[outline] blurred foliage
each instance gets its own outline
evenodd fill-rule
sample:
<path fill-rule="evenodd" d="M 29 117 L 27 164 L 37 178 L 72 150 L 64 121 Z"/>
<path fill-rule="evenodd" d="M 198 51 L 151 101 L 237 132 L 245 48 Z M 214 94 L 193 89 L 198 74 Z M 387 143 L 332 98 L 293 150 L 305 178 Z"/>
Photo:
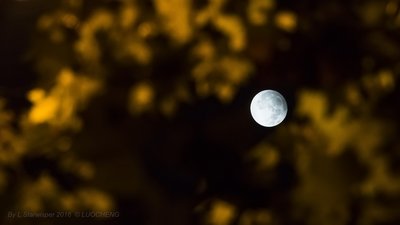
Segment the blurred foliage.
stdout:
<path fill-rule="evenodd" d="M 400 68 L 400 2 L 396 0 L 331 1 L 217 0 L 156 0 L 150 1 L 128 0 L 109 0 L 15 1 L 7 0 L 0 4 L 0 29 L 8 28 L 16 13 L 34 10 L 34 29 L 28 32 L 28 25 L 10 28 L 10 33 L 23 29 L 30 47 L 9 60 L 6 49 L 19 47 L 18 39 L 7 43 L 8 34 L 1 33 L 2 80 L 0 86 L 0 203 L 1 224 L 29 224 L 33 222 L 6 218 L 9 211 L 25 210 L 31 212 L 74 211 L 118 211 L 122 216 L 112 219 L 114 224 L 135 224 L 270 225 L 287 224 L 322 225 L 378 225 L 400 223 L 400 177 L 399 108 L 400 94 L 398 83 Z M 254 123 L 249 114 L 249 104 L 253 95 L 263 89 L 276 89 L 286 96 L 289 104 L 288 118 L 278 127 L 265 129 Z M 25 59 L 9 65 L 27 65 L 33 70 L 23 70 L 17 67 L 7 70 L 7 64 L 16 57 Z M 47 219 L 43 224 L 60 224 L 60 220 Z M 98 219 L 96 223 L 110 224 L 108 220 Z"/>

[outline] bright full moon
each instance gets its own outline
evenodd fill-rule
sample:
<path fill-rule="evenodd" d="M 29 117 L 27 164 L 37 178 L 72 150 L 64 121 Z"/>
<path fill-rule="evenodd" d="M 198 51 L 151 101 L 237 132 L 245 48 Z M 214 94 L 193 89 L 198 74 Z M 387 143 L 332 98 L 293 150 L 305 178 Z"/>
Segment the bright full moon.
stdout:
<path fill-rule="evenodd" d="M 281 94 L 276 91 L 272 90 L 264 90 L 255 95 L 251 102 L 250 107 L 250 111 L 253 118 L 256 122 L 262 126 L 267 127 L 272 127 L 277 125 L 281 123 L 285 118 L 287 114 L 287 104 L 284 98 Z"/>

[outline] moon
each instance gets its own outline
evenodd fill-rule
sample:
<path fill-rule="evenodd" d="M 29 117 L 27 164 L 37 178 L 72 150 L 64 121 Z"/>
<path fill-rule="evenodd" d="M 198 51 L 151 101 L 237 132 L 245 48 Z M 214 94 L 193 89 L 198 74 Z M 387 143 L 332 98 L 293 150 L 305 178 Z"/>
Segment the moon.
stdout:
<path fill-rule="evenodd" d="M 259 125 L 266 127 L 273 127 L 281 123 L 285 118 L 287 114 L 287 104 L 285 99 L 279 92 L 272 90 L 263 90 L 254 96 L 251 102 L 250 107 L 250 111 L 253 118 Z"/>

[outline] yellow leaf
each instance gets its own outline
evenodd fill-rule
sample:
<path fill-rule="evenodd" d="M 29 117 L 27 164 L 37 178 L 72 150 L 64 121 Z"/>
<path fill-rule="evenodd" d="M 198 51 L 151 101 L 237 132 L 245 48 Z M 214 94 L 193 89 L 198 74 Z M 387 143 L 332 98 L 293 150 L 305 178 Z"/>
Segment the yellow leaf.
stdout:
<path fill-rule="evenodd" d="M 297 18 L 295 14 L 289 11 L 281 11 L 275 15 L 275 22 L 277 26 L 278 27 L 288 32 L 292 32 L 296 29 L 297 23 Z"/>

